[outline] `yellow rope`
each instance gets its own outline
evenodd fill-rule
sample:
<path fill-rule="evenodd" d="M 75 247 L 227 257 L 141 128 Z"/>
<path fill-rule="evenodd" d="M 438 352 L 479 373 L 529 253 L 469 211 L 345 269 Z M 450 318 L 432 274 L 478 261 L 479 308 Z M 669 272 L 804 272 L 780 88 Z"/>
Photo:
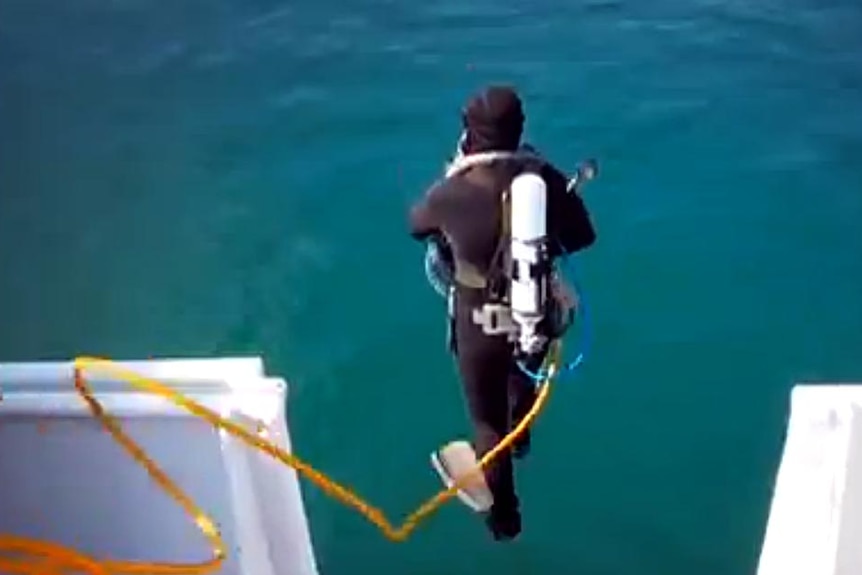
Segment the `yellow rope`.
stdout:
<path fill-rule="evenodd" d="M 93 575 L 125 574 L 132 575 L 200 575 L 215 572 L 226 558 L 226 546 L 214 521 L 201 509 L 166 474 L 123 430 L 115 418 L 106 412 L 84 377 L 85 370 L 97 370 L 128 382 L 136 388 L 167 399 L 179 407 L 240 439 L 249 446 L 260 450 L 295 470 L 333 498 L 354 509 L 379 528 L 388 539 L 398 542 L 406 540 L 419 524 L 455 495 L 458 490 L 471 480 L 470 476 L 460 478 L 449 488 L 441 491 L 423 503 L 398 526 L 393 525 L 381 510 L 368 503 L 348 488 L 331 479 L 300 459 L 165 385 L 121 367 L 106 359 L 83 357 L 74 361 L 75 387 L 93 415 L 134 460 L 142 466 L 159 486 L 182 507 L 212 546 L 212 557 L 199 563 L 187 564 L 98 560 L 78 551 L 49 542 L 8 535 L 0 534 L 0 572 L 25 575 L 62 575 L 81 572 Z M 561 347 L 560 342 L 555 342 L 549 355 L 550 375 L 541 385 L 534 405 L 514 429 L 480 460 L 480 467 L 484 468 L 504 450 L 509 448 L 535 419 L 547 400 L 550 389 L 550 380 L 557 365 Z"/>

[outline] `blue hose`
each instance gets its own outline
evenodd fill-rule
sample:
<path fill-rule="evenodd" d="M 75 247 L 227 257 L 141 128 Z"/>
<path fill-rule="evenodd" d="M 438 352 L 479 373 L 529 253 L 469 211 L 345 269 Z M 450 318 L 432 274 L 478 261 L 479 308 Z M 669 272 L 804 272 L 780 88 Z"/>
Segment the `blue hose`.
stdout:
<path fill-rule="evenodd" d="M 558 370 L 558 376 L 561 377 L 575 370 L 583 364 L 590 350 L 592 330 L 591 319 L 584 291 L 580 286 L 573 261 L 568 257 L 563 258 L 563 269 L 568 272 L 568 279 L 572 285 L 577 297 L 578 304 L 576 320 L 580 325 L 579 343 L 576 348 L 578 350 L 573 360 L 566 362 Z M 537 383 L 545 381 L 550 374 L 547 369 L 540 370 L 536 372 L 529 370 L 522 362 L 518 362 L 519 369 Z"/>
<path fill-rule="evenodd" d="M 445 259 L 441 251 L 439 244 L 435 241 L 429 241 L 427 244 L 424 262 L 425 272 L 427 280 L 430 285 L 440 296 L 444 298 L 448 297 L 449 290 L 454 278 L 451 266 Z"/>

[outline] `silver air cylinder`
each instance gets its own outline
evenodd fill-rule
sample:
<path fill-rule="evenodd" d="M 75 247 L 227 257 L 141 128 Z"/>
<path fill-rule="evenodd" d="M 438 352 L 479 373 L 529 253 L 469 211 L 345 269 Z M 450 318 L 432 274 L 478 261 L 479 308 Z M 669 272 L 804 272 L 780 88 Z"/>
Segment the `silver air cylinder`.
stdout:
<path fill-rule="evenodd" d="M 511 199 L 510 221 L 511 237 L 511 253 L 513 269 L 510 295 L 513 320 L 520 326 L 518 342 L 521 352 L 532 353 L 539 349 L 544 340 L 537 334 L 537 325 L 543 319 L 547 292 L 547 274 L 543 273 L 546 266 L 547 212 L 547 193 L 545 181 L 538 175 L 533 173 L 524 173 L 514 179 L 510 187 Z"/>

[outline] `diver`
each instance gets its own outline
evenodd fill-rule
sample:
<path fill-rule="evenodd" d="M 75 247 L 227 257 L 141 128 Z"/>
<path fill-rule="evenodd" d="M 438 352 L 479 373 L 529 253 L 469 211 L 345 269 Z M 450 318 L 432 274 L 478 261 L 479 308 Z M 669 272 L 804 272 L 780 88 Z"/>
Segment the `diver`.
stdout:
<path fill-rule="evenodd" d="M 491 450 L 530 409 L 537 395 L 536 384 L 521 366 L 534 371 L 541 366 L 554 334 L 554 321 L 531 322 L 529 333 L 512 336 L 518 330 L 512 309 L 514 300 L 506 294 L 516 274 L 549 273 L 550 263 L 557 257 L 584 249 L 595 243 L 596 235 L 589 213 L 577 191 L 570 191 L 566 175 L 521 141 L 525 122 L 522 100 L 511 86 L 489 86 L 469 98 L 462 112 L 462 131 L 455 157 L 447 167 L 447 174 L 427 190 L 422 198 L 411 207 L 409 217 L 411 236 L 420 241 L 437 241 L 445 257 L 452 258 L 452 288 L 449 293 L 449 351 L 454 355 L 474 432 L 473 447 L 478 457 Z M 493 500 L 485 512 L 485 522 L 495 540 L 513 540 L 521 531 L 520 506 L 515 487 L 512 457 L 522 459 L 530 449 L 529 429 L 511 451 L 502 453 L 485 471 L 485 480 Z M 541 222 L 536 225 L 546 229 L 547 240 L 543 252 L 549 265 L 520 267 L 509 242 L 515 231 L 508 224 L 531 216 L 514 210 L 531 211 L 514 194 L 516 183 L 523 190 L 518 197 L 540 197 Z M 535 294 L 546 293 L 549 282 L 535 283 Z"/>

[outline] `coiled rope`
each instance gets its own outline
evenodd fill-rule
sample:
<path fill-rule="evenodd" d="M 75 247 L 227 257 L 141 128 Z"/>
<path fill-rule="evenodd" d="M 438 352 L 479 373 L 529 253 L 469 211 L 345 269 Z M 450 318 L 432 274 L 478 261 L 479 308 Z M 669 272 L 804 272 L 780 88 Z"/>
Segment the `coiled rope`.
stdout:
<path fill-rule="evenodd" d="M 393 542 L 405 541 L 419 524 L 452 498 L 475 474 L 461 477 L 450 488 L 442 490 L 421 504 L 398 526 L 389 521 L 380 509 L 371 505 L 350 489 L 328 477 L 297 457 L 165 385 L 124 368 L 107 359 L 81 357 L 74 360 L 74 384 L 78 393 L 104 428 L 174 501 L 181 506 L 212 547 L 212 558 L 191 564 L 104 560 L 92 557 L 77 550 L 49 542 L 0 533 L 0 572 L 25 575 L 61 575 L 75 573 L 95 575 L 121 574 L 134 575 L 200 575 L 215 572 L 226 558 L 226 546 L 215 523 L 123 430 L 117 419 L 107 412 L 95 397 L 84 373 L 98 371 L 125 381 L 138 389 L 164 398 L 193 415 L 202 419 L 290 467 L 330 496 L 361 514 Z M 562 344 L 558 341 L 552 345 L 546 361 L 547 375 L 540 385 L 537 397 L 531 409 L 512 431 L 479 460 L 483 469 L 515 442 L 535 419 L 548 400 L 552 379 L 556 375 Z"/>

